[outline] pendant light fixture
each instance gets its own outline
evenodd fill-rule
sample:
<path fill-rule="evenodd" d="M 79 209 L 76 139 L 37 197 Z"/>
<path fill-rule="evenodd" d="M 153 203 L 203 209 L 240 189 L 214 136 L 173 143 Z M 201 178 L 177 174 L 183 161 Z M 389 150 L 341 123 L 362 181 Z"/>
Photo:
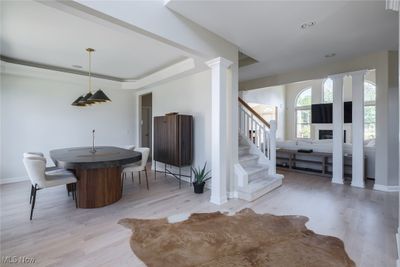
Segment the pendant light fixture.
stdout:
<path fill-rule="evenodd" d="M 86 51 L 88 52 L 89 58 L 89 69 L 88 73 L 89 81 L 89 89 L 88 87 L 89 92 L 85 95 L 83 95 L 77 98 L 71 105 L 76 106 L 86 106 L 91 105 L 96 103 L 109 102 L 111 101 L 101 89 L 100 91 L 100 89 L 93 94 L 92 95 L 92 90 L 91 69 L 91 53 L 95 51 L 93 48 L 87 48 Z"/>

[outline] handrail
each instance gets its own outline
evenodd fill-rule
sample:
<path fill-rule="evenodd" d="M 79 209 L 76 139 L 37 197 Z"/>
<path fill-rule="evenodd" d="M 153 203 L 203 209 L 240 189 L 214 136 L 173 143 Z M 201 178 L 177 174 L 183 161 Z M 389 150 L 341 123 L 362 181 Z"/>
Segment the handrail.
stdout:
<path fill-rule="evenodd" d="M 238 98 L 239 102 L 255 116 L 264 124 L 269 128 L 270 128 L 270 124 L 260 115 L 252 108 L 242 99 L 239 96 Z"/>

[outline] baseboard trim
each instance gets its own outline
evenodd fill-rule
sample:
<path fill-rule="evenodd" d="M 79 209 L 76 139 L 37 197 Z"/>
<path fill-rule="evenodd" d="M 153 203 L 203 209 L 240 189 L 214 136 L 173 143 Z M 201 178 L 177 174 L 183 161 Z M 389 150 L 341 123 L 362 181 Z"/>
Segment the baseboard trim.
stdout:
<path fill-rule="evenodd" d="M 400 192 L 400 186 L 391 186 L 376 184 L 375 183 L 373 189 L 375 190 L 387 192 Z"/>
<path fill-rule="evenodd" d="M 15 183 L 29 180 L 30 179 L 26 176 L 22 176 L 24 177 L 18 177 L 8 178 L 0 179 L 0 185 L 5 184 Z"/>

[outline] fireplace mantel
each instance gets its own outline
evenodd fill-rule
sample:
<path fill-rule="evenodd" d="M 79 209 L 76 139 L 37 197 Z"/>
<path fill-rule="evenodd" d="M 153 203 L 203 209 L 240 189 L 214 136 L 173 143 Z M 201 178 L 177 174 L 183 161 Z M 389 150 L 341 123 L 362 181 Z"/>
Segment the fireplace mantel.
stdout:
<path fill-rule="evenodd" d="M 312 124 L 314 129 L 314 136 L 316 140 L 319 140 L 319 131 L 322 130 L 333 130 L 333 124 Z M 345 143 L 346 143 L 350 144 L 352 141 L 352 124 L 350 123 L 345 123 L 343 126 L 343 130 L 346 131 L 346 138 Z"/>

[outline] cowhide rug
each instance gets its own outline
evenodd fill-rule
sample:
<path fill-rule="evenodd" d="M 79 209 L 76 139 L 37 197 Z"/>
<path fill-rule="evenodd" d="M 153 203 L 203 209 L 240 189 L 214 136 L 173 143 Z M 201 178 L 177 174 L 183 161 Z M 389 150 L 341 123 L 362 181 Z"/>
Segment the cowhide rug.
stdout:
<path fill-rule="evenodd" d="M 133 252 L 149 267 L 211 266 L 235 266 L 239 267 L 252 266 L 260 266 L 287 267 L 291 266 L 324 267 L 356 266 L 345 251 L 343 242 L 338 238 L 316 234 L 304 226 L 309 218 L 301 216 L 276 216 L 268 214 L 257 214 L 250 209 L 244 209 L 234 215 L 230 216 L 219 212 L 209 213 L 192 214 L 187 220 L 175 223 L 169 223 L 167 219 L 146 220 L 142 219 L 123 219 L 118 222 L 133 231 L 130 241 Z"/>

